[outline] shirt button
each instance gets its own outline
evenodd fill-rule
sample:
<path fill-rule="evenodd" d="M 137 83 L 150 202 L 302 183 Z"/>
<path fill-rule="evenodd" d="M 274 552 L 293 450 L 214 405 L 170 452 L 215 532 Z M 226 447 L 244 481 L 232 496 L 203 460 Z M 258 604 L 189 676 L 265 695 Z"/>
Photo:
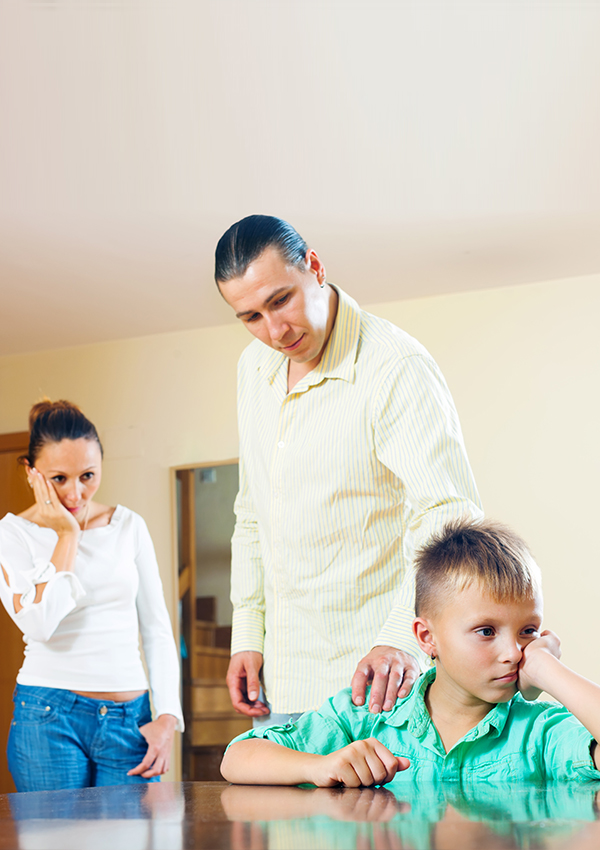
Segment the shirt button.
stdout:
<path fill-rule="evenodd" d="M 284 449 L 285 443 L 283 441 L 279 441 L 281 442 L 278 442 L 278 448 L 282 449 L 283 447 Z"/>
<path fill-rule="evenodd" d="M 106 706 L 104 705 L 103 704 L 99 710 L 100 715 L 104 716 L 105 715 L 106 715 L 108 710 Z"/>

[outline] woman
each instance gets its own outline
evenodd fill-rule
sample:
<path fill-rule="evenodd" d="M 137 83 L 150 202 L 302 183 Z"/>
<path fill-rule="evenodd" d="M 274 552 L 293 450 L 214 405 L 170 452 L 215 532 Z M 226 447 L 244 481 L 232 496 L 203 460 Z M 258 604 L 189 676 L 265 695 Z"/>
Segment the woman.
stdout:
<path fill-rule="evenodd" d="M 43 401 L 33 406 L 30 416 L 30 440 L 28 453 L 23 460 L 36 502 L 17 517 L 9 512 L 0 522 L 0 597 L 9 615 L 25 635 L 25 660 L 17 678 L 14 714 L 8 741 L 8 764 L 18 791 L 42 790 L 155 781 L 168 769 L 174 730 L 184 728 L 179 698 L 178 660 L 152 542 L 142 517 L 122 506 L 112 507 L 93 501 L 101 480 L 102 448 L 95 427 L 74 404 L 64 401 Z M 156 716 L 151 718 L 147 681 L 140 655 L 138 634 L 141 634 Z"/>

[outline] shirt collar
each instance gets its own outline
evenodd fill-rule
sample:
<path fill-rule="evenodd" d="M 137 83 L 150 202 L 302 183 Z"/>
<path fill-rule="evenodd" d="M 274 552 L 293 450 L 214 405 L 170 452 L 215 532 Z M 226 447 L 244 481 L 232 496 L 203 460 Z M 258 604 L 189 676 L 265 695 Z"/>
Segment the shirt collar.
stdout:
<path fill-rule="evenodd" d="M 434 681 L 436 673 L 435 667 L 422 674 L 415 684 L 409 696 L 402 701 L 390 712 L 385 721 L 389 725 L 397 727 L 407 724 L 410 732 L 417 737 L 421 737 L 432 722 L 425 704 L 425 693 L 430 684 Z M 507 702 L 496 704 L 488 713 L 462 740 L 474 740 L 490 733 L 496 736 L 501 734 L 507 721 L 513 701 L 520 698 L 518 694 Z"/>
<path fill-rule="evenodd" d="M 319 364 L 299 382 L 300 389 L 317 384 L 326 378 L 337 378 L 352 382 L 354 378 L 356 360 L 360 329 L 360 309 L 356 301 L 337 286 L 330 284 L 339 297 L 335 323 Z M 289 358 L 280 352 L 268 348 L 261 369 L 266 380 L 272 385 L 283 366 L 287 367 Z"/>

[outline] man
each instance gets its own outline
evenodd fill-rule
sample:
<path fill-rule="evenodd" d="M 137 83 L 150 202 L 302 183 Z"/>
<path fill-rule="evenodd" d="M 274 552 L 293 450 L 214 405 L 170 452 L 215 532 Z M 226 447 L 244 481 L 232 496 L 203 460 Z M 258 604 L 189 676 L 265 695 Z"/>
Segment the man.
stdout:
<path fill-rule="evenodd" d="M 411 564 L 413 550 L 454 517 L 481 515 L 479 499 L 467 458 L 454 405 L 439 369 L 421 345 L 394 325 L 365 312 L 338 287 L 327 283 L 323 262 L 288 223 L 270 216 L 250 216 L 233 225 L 217 243 L 215 277 L 222 296 L 257 339 L 241 355 L 238 374 L 238 410 L 240 441 L 240 489 L 235 503 L 236 525 L 232 543 L 232 600 L 234 607 L 231 661 L 227 679 L 234 708 L 260 722 L 278 723 L 317 705 L 346 684 L 353 670 L 353 698 L 356 705 L 364 704 L 367 684 L 372 680 L 369 707 L 372 712 L 389 711 L 398 697 L 407 695 L 419 671 L 419 650 L 412 634 L 414 591 Z M 261 670 L 267 702 L 259 698 Z"/>

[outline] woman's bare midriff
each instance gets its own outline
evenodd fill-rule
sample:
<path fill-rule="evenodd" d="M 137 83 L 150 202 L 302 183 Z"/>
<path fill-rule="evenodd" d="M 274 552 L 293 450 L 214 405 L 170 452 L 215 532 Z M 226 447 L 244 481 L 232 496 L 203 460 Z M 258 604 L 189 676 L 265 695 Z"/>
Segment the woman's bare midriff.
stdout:
<path fill-rule="evenodd" d="M 91 692 L 71 691 L 74 693 L 91 699 L 104 700 L 118 702 L 123 702 L 133 700 L 147 692 L 146 690 L 136 690 L 138 691 L 108 692 Z"/>

